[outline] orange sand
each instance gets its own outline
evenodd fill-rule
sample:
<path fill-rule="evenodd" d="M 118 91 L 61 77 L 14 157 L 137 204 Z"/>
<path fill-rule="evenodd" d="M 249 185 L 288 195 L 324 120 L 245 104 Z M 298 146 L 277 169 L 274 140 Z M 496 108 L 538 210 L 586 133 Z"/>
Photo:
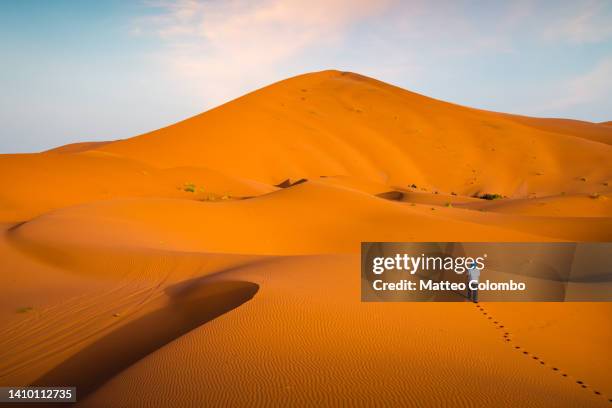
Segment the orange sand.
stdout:
<path fill-rule="evenodd" d="M 605 407 L 612 396 L 611 304 L 486 304 L 483 311 L 470 304 L 361 304 L 359 290 L 359 245 L 360 241 L 610 241 L 612 232 L 612 126 L 561 119 L 540 119 L 483 111 L 434 100 L 354 73 L 323 71 L 282 81 L 172 126 L 126 140 L 68 145 L 37 154 L 0 155 L 0 385 L 77 384 L 82 406 L 184 406 L 282 404 L 444 406 Z M 493 192 L 506 198 L 488 201 L 475 196 Z"/>

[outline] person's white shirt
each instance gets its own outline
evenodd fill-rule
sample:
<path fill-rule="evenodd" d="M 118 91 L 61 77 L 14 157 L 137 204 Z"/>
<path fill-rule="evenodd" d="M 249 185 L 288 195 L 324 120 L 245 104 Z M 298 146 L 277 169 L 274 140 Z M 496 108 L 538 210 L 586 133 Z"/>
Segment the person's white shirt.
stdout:
<path fill-rule="evenodd" d="M 468 275 L 469 281 L 474 281 L 478 282 L 479 280 L 481 270 L 476 266 L 472 266 L 474 267 L 468 269 Z"/>

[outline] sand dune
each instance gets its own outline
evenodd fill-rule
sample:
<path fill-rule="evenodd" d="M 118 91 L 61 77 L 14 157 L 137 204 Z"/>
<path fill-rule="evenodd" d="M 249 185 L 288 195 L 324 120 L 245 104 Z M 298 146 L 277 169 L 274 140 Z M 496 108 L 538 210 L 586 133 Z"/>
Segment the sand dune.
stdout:
<path fill-rule="evenodd" d="M 583 381 L 588 387 L 588 391 L 610 394 L 609 367 L 607 363 L 612 356 L 609 344 L 612 334 L 612 330 L 607 322 L 612 312 L 612 304 L 588 303 L 567 304 L 551 303 L 543 303 L 533 307 L 533 305 L 520 303 L 511 308 L 501 304 L 491 304 L 486 307 L 495 318 L 512 328 L 513 346 L 526 350 L 544 362 L 547 370 L 558 371 L 568 374 L 567 380 L 580 389 L 576 381 Z M 586 334 L 590 336 L 587 348 L 584 339 Z M 528 322 L 524 318 L 525 313 L 532 315 Z"/>
<path fill-rule="evenodd" d="M 371 304 L 359 302 L 359 287 L 353 273 L 359 266 L 359 257 L 334 255 L 280 259 L 239 269 L 225 275 L 225 279 L 247 279 L 258 283 L 261 289 L 251 302 L 170 344 L 137 363 L 102 387 L 85 402 L 84 406 L 100 406 L 105 402 L 121 406 L 135 398 L 145 405 L 154 405 L 155 401 L 180 399 L 191 405 L 215 405 L 232 406 L 249 404 L 300 405 L 316 404 L 369 406 L 381 403 L 402 406 L 537 406 L 605 406 L 605 400 L 583 390 L 553 372 L 550 368 L 544 369 L 505 344 L 502 333 L 468 304 Z M 322 283 L 334 288 L 333 295 L 313 297 Z M 568 331 L 566 343 L 579 345 L 584 336 Z M 609 381 L 599 376 L 597 383 L 600 391 L 609 390 Z M 604 316 L 596 315 L 592 321 L 602 324 L 607 320 Z M 571 309 L 571 305 L 561 305 L 560 311 Z M 545 311 L 535 304 L 532 309 Z M 588 378 L 592 385 L 597 378 Z"/>
<path fill-rule="evenodd" d="M 607 241 L 612 240 L 612 126 L 562 119 L 541 119 L 484 111 L 435 100 L 357 74 L 327 70 L 288 79 L 166 128 L 125 140 L 76 143 L 36 154 L 0 155 L 0 385 L 71 383 L 81 387 L 81 406 L 155 406 L 264 405 L 333 405 L 472 406 L 608 406 L 612 396 L 609 309 L 608 304 L 485 304 L 372 304 L 359 302 L 359 250 L 361 241 Z"/>
<path fill-rule="evenodd" d="M 104 153 L 96 152 L 81 152 L 81 153 L 9 155 L 0 155 L 0 183 L 3 187 L 0 191 L 0 221 L 22 221 L 51 210 L 79 203 L 123 197 L 166 197 L 199 200 L 215 199 L 225 197 L 230 198 L 256 195 L 275 190 L 276 188 L 251 180 L 228 176 L 203 167 L 194 168 L 182 167 L 163 169 Z"/>
<path fill-rule="evenodd" d="M 466 208 L 513 214 L 558 217 L 609 217 L 612 212 L 612 194 L 608 193 L 601 194 L 595 193 L 589 195 L 585 194 L 563 195 L 524 199 L 484 201 L 480 200 L 469 203 L 461 203 L 461 208 Z"/>
<path fill-rule="evenodd" d="M 565 119 L 543 118 L 536 118 L 514 115 L 507 115 L 510 119 L 522 124 L 544 131 L 554 133 L 558 133 L 586 139 L 611 145 L 612 143 L 612 136 L 609 131 L 609 129 L 605 127 L 608 122 L 599 124 L 575 120 Z"/>
<path fill-rule="evenodd" d="M 475 237 L 504 240 L 536 240 L 544 238 L 528 232 L 516 232 L 487 225 L 486 219 L 474 222 L 468 217 L 457 221 L 402 204 L 389 201 L 355 191 L 314 182 L 309 182 L 248 200 L 209 203 L 183 200 L 159 199 L 137 199 L 104 201 L 53 211 L 12 229 L 8 237 L 26 246 L 31 245 L 36 253 L 66 253 L 55 257 L 64 259 L 72 253 L 81 253 L 88 248 L 148 248 L 195 252 L 276 255 L 292 255 L 322 253 L 358 253 L 362 241 L 395 241 L 403 239 L 416 240 L 469 240 Z M 235 230 L 231 225 L 240 225 L 240 231 Z M 56 232 L 59 228 L 62 232 L 60 237 Z M 472 212 L 475 217 L 481 214 Z"/>
<path fill-rule="evenodd" d="M 81 142 L 73 143 L 61 146 L 51 149 L 47 150 L 47 152 L 60 153 L 73 153 L 84 152 L 104 145 L 110 143 L 109 141 L 103 141 L 101 142 Z"/>
<path fill-rule="evenodd" d="M 283 81 L 180 123 L 148 134 L 102 146 L 100 150 L 164 167 L 205 165 L 219 171 L 270 183 L 277 183 L 287 178 L 311 178 L 323 175 L 350 175 L 402 186 L 411 184 L 469 195 L 485 190 L 506 195 L 524 196 L 532 192 L 552 193 L 585 191 L 592 182 L 603 182 L 608 176 L 611 146 L 563 133 L 555 133 L 549 120 L 534 120 L 538 127 L 524 123 L 515 117 L 462 107 L 424 97 L 356 74 L 333 71 L 325 71 Z M 584 124 L 601 138 L 611 139 L 612 131 L 606 127 Z"/>
<path fill-rule="evenodd" d="M 235 281 L 226 281 L 200 285 L 172 298 L 158 309 L 121 327 L 85 348 L 32 383 L 38 386 L 52 386 L 58 384 L 71 384 L 77 387 L 81 399 L 85 398 L 90 392 L 94 391 L 103 383 L 142 358 L 173 340 L 206 323 L 251 299 L 258 290 L 258 285 L 249 282 Z M 86 373 L 83 367 L 95 367 L 95 369 Z"/>

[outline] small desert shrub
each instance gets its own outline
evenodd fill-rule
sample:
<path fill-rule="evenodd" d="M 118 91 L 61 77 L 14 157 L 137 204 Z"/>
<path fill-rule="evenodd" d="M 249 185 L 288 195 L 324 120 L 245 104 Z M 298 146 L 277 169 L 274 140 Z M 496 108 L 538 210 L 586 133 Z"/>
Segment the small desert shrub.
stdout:
<path fill-rule="evenodd" d="M 580 177 L 579 180 L 585 182 L 587 181 L 587 178 L 585 177 Z"/>
<path fill-rule="evenodd" d="M 495 200 L 504 198 L 504 196 L 500 194 L 494 193 L 486 193 L 475 196 L 478 198 L 488 200 Z"/>
<path fill-rule="evenodd" d="M 413 185 L 412 183 L 410 187 L 416 189 L 417 187 L 417 185 L 413 183 Z"/>
<path fill-rule="evenodd" d="M 195 184 L 191 183 L 186 183 L 183 187 L 183 191 L 188 192 L 195 193 L 196 189 L 196 188 Z"/>
<path fill-rule="evenodd" d="M 597 199 L 600 198 L 600 194 L 596 192 L 589 194 L 589 197 L 593 199 Z"/>
<path fill-rule="evenodd" d="M 457 193 L 455 192 L 451 192 L 451 195 L 456 196 L 457 196 Z"/>
<path fill-rule="evenodd" d="M 212 193 L 207 193 L 209 194 L 205 194 L 198 199 L 201 201 L 210 201 L 214 202 L 219 201 L 223 201 L 232 200 L 232 196 L 228 194 L 220 195 L 219 195 Z"/>
<path fill-rule="evenodd" d="M 450 202 L 448 202 L 444 205 L 447 207 L 453 207 L 452 203 Z"/>
<path fill-rule="evenodd" d="M 30 306 L 26 306 L 28 307 L 21 307 L 16 310 L 17 313 L 26 313 L 31 311 L 34 309 Z"/>
<path fill-rule="evenodd" d="M 218 197 L 214 194 L 210 193 L 211 194 L 206 194 L 199 199 L 201 201 L 217 201 Z"/>

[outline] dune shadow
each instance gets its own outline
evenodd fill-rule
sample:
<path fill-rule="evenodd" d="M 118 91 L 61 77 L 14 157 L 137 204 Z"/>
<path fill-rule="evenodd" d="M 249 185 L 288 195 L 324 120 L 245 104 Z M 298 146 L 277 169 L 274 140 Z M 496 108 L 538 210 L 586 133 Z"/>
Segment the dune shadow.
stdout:
<path fill-rule="evenodd" d="M 299 179 L 293 182 L 292 183 L 291 179 L 288 178 L 277 184 L 275 184 L 275 187 L 283 188 L 287 188 L 304 183 L 308 181 L 308 179 L 304 178 Z"/>
<path fill-rule="evenodd" d="M 392 190 L 392 191 L 383 192 L 383 193 L 376 194 L 377 197 L 393 201 L 402 201 L 405 196 L 405 193 L 396 190 Z"/>
<path fill-rule="evenodd" d="M 77 398 L 80 402 L 88 395 L 97 389 L 114 376 L 141 359 L 179 337 L 252 299 L 260 287 L 255 283 L 243 281 L 220 281 L 194 286 L 188 291 L 182 292 L 180 296 L 170 296 L 168 305 L 131 322 L 111 332 L 52 369 L 34 382 L 32 386 L 75 386 L 77 390 Z"/>

